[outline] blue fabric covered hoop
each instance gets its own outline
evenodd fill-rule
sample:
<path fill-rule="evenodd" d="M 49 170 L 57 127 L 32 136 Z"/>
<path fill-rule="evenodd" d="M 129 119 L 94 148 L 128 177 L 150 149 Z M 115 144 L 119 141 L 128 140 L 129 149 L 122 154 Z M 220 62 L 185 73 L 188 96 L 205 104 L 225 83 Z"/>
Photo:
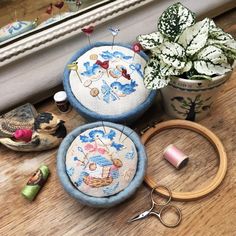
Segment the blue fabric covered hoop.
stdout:
<path fill-rule="evenodd" d="M 83 116 L 89 120 L 95 121 L 98 120 L 103 120 L 120 123 L 127 122 L 135 121 L 137 119 L 150 107 L 153 102 L 157 92 L 156 90 L 152 90 L 146 100 L 141 104 L 132 110 L 131 110 L 120 115 L 102 115 L 88 109 L 79 102 L 75 97 L 72 91 L 71 90 L 69 81 L 70 71 L 71 70 L 67 69 L 67 65 L 78 59 L 78 58 L 89 50 L 94 47 L 105 46 L 111 46 L 112 44 L 113 43 L 105 42 L 100 42 L 85 47 L 80 50 L 75 54 L 73 56 L 69 61 L 66 66 L 64 72 L 63 86 L 68 96 L 69 101 L 71 104 L 76 110 L 78 112 Z M 127 48 L 132 49 L 132 47 L 128 45 L 117 43 L 114 45 L 122 46 Z M 146 60 L 148 60 L 148 56 L 143 52 L 140 52 L 139 55 L 140 55 Z"/>
<path fill-rule="evenodd" d="M 106 208 L 114 206 L 122 202 L 131 196 L 138 188 L 142 184 L 146 170 L 147 166 L 147 158 L 144 146 L 141 142 L 139 136 L 129 128 L 125 126 L 118 124 L 107 122 L 103 122 L 99 122 L 91 123 L 83 125 L 77 128 L 67 135 L 61 144 L 58 151 L 57 158 L 57 172 L 60 180 L 64 188 L 70 195 L 78 200 L 83 204 L 88 205 L 94 207 Z M 138 159 L 137 170 L 135 175 L 133 179 L 130 183 L 128 187 L 122 191 L 114 195 L 107 197 L 95 197 L 89 196 L 81 192 L 77 189 L 74 186 L 71 182 L 66 172 L 65 160 L 67 151 L 71 144 L 78 135 L 88 129 L 95 128 L 102 125 L 117 129 L 121 131 L 131 139 L 135 144 L 138 155 Z"/>

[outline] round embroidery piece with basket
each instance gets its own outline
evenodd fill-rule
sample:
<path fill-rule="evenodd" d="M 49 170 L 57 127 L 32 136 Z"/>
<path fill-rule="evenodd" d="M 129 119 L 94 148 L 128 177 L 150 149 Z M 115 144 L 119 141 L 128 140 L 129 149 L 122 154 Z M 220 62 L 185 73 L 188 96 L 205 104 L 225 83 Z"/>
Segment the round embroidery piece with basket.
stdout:
<path fill-rule="evenodd" d="M 105 196 L 113 195 L 127 187 L 130 182 L 133 178 L 136 171 L 137 161 L 137 154 L 136 149 L 131 139 L 129 138 L 119 130 L 108 127 L 99 126 L 95 128 L 86 130 L 75 139 L 68 150 L 66 157 L 66 169 L 71 181 L 80 191 L 92 196 L 102 197 Z"/>
<path fill-rule="evenodd" d="M 63 141 L 59 149 L 57 159 L 57 168 L 60 179 L 63 186 L 68 193 L 83 203 L 95 207 L 110 207 L 120 203 L 133 194 L 142 183 L 145 174 L 147 161 L 145 150 L 138 136 L 134 131 L 127 127 L 122 125 L 106 122 L 97 122 L 84 125 L 71 132 Z"/>
<path fill-rule="evenodd" d="M 145 88 L 143 81 L 143 72 L 147 57 L 143 52 L 135 53 L 129 45 L 115 44 L 113 47 L 111 43 L 95 43 L 80 50 L 74 55 L 68 63 L 65 70 L 63 84 L 69 100 L 72 106 L 82 115 L 91 120 L 103 120 L 117 122 L 131 121 L 136 119 L 146 111 L 152 103 L 156 94 L 156 91 L 151 91 Z"/>

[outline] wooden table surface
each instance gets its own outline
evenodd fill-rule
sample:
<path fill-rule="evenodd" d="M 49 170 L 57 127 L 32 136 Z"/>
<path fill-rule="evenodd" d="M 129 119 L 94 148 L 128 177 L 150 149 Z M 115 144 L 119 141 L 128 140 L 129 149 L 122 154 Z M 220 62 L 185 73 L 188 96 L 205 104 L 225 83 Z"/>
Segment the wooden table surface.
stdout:
<path fill-rule="evenodd" d="M 236 235 L 236 103 L 236 71 L 229 81 L 224 85 L 213 106 L 211 114 L 205 119 L 199 122 L 214 132 L 222 140 L 228 155 L 228 171 L 222 184 L 210 195 L 200 200 L 189 202 L 174 202 L 178 207 L 182 209 L 183 217 L 182 223 L 177 228 L 171 229 L 165 227 L 154 217 L 128 224 L 127 219 L 149 207 L 149 194 L 150 190 L 144 183 L 140 188 L 130 199 L 116 207 L 109 209 L 95 209 L 82 205 L 66 193 L 59 182 L 56 171 L 56 149 L 39 153 L 17 153 L 0 146 L 0 187 L 1 191 L 0 198 L 0 236 L 15 235 L 93 235 L 137 235 L 191 235 L 209 236 L 216 235 Z M 148 173 L 152 175 L 159 184 L 166 184 L 174 191 L 189 191 L 201 188 L 211 181 L 218 169 L 218 161 L 215 151 L 207 141 L 190 131 L 176 129 L 163 132 L 151 140 L 147 147 L 149 161 L 148 168 Z M 43 163 L 47 164 L 51 171 L 51 176 L 34 202 L 28 202 L 19 194 L 30 175 Z M 186 167 L 181 170 L 177 171 L 162 159 L 162 149 L 170 143 L 174 143 L 185 152 L 189 154 L 191 159 Z M 58 112 L 52 101 L 48 100 L 37 106 L 39 111 L 48 111 L 53 112 L 65 120 L 68 132 L 87 121 L 73 111 L 63 115 Z M 236 35 L 236 9 L 217 18 L 216 22 L 228 32 Z M 162 118 L 167 119 L 160 109 L 160 105 L 157 98 L 157 101 L 144 117 L 134 124 L 133 127 L 143 127 L 148 121 Z"/>

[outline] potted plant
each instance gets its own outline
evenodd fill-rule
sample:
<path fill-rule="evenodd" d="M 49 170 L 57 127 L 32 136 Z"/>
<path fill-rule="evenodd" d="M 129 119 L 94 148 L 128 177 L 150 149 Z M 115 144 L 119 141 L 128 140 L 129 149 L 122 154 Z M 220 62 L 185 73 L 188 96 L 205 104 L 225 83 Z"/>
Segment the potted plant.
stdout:
<path fill-rule="evenodd" d="M 144 70 L 144 84 L 149 89 L 161 89 L 163 97 L 165 111 L 171 116 L 184 119 L 193 120 L 197 120 L 201 119 L 207 115 L 214 99 L 214 96 L 221 86 L 229 77 L 233 68 L 233 63 L 236 58 L 236 42 L 232 36 L 216 26 L 214 22 L 207 18 L 196 23 L 195 14 L 185 7 L 180 3 L 175 3 L 164 11 L 159 19 L 157 27 L 158 31 L 145 35 L 141 35 L 137 38 L 144 49 L 150 50 L 151 54 L 150 58 Z"/>

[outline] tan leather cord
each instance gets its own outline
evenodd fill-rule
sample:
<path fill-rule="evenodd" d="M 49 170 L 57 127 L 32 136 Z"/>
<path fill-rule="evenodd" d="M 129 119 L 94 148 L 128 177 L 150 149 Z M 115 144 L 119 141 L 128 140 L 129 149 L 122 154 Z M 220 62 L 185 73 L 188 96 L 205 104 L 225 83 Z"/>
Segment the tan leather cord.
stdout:
<path fill-rule="evenodd" d="M 226 173 L 227 169 L 227 156 L 224 147 L 222 143 L 216 135 L 211 131 L 205 127 L 197 123 L 189 121 L 183 120 L 172 120 L 168 121 L 162 122 L 147 130 L 142 136 L 141 139 L 145 146 L 151 138 L 159 133 L 164 130 L 170 129 L 177 128 L 185 129 L 193 131 L 205 137 L 213 146 L 217 152 L 219 157 L 219 167 L 215 177 L 210 184 L 199 190 L 194 191 L 190 192 L 172 192 L 172 198 L 175 200 L 186 201 L 195 200 L 205 196 L 209 194 L 219 186 L 223 179 Z M 150 188 L 155 187 L 158 183 L 155 182 L 148 173 L 145 177 L 145 181 Z M 160 189 L 157 192 L 167 197 L 169 196 L 164 190 Z"/>

